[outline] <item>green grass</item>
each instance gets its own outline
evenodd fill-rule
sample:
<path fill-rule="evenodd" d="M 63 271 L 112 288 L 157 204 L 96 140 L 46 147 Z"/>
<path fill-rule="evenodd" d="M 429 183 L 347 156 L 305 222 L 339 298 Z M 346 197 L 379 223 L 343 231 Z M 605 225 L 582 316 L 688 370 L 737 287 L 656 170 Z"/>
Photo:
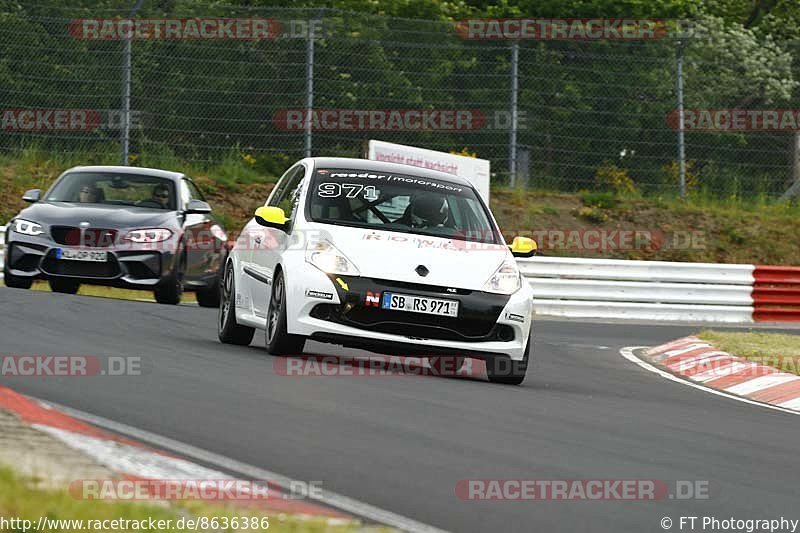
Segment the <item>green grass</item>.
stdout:
<path fill-rule="evenodd" d="M 143 503 L 92 501 L 75 499 L 65 490 L 44 490 L 35 488 L 31 481 L 22 479 L 8 468 L 0 467 L 0 516 L 7 518 L 17 518 L 31 520 L 35 526 L 39 518 L 43 516 L 54 520 L 112 520 L 116 519 L 133 520 L 172 520 L 173 527 L 159 531 L 180 531 L 175 524 L 180 518 L 207 518 L 269 517 L 269 531 L 300 533 L 333 532 L 348 532 L 356 530 L 357 524 L 332 526 L 322 519 L 302 519 L 281 514 L 270 514 L 251 508 L 214 505 L 203 502 L 182 502 L 163 505 Z M 62 529 L 52 528 L 50 532 L 67 532 L 78 530 L 67 527 Z M 229 529 L 229 531 L 259 531 L 254 529 L 248 530 Z M 129 531 L 134 529 L 116 529 L 114 531 Z M 135 529 L 141 531 L 150 529 Z"/>
<path fill-rule="evenodd" d="M 782 334 L 754 331 L 744 332 L 725 332 L 710 330 L 703 330 L 697 336 L 703 340 L 710 343 L 724 351 L 751 361 L 774 367 L 786 372 L 800 375 L 800 335 Z"/>
<path fill-rule="evenodd" d="M 95 297 L 152 302 L 155 302 L 152 292 L 117 288 L 112 287 L 82 284 L 77 295 Z M 31 290 L 43 292 L 51 292 L 47 282 L 39 280 L 34 282 Z M 182 302 L 196 302 L 195 294 L 191 292 L 183 293 Z M 0 279 L 0 288 L 5 286 Z"/>
<path fill-rule="evenodd" d="M 763 195 L 714 197 L 706 193 L 694 192 L 686 200 L 666 195 L 645 197 L 597 191 L 573 193 L 561 193 L 543 190 L 529 190 L 524 194 L 516 190 L 496 186 L 492 190 L 491 207 L 504 233 L 519 234 L 523 231 L 601 229 L 610 233 L 619 230 L 655 230 L 664 235 L 664 242 L 655 250 L 618 249 L 593 251 L 579 250 L 557 250 L 552 254 L 591 257 L 676 261 L 736 263 L 772 265 L 800 265 L 800 234 L 796 230 L 800 215 L 800 206 L 796 203 L 779 203 Z"/>

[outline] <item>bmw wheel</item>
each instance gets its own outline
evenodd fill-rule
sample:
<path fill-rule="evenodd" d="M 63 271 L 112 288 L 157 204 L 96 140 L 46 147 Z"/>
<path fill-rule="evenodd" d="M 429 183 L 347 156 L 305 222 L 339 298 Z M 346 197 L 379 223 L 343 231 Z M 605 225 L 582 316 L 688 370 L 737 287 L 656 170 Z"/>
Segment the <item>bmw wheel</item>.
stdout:
<path fill-rule="evenodd" d="M 181 252 L 178 262 L 173 272 L 169 275 L 167 279 L 160 283 L 154 290 L 154 296 L 157 302 L 162 304 L 175 305 L 180 303 L 183 292 L 183 284 L 186 261 L 185 253 Z"/>
<path fill-rule="evenodd" d="M 3 282 L 5 286 L 10 288 L 29 289 L 32 287 L 33 280 L 29 278 L 15 276 L 11 274 L 4 268 L 3 277 Z"/>

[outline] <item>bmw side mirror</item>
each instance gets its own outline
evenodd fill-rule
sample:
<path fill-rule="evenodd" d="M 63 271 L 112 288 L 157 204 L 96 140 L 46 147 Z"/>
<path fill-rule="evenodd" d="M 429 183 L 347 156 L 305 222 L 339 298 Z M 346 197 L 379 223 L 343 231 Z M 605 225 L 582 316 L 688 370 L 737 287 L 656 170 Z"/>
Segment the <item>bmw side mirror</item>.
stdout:
<path fill-rule="evenodd" d="M 189 201 L 186 207 L 185 212 L 188 214 L 208 214 L 212 212 L 211 206 L 206 202 L 199 200 L 194 199 Z"/>
<path fill-rule="evenodd" d="M 526 237 L 517 236 L 513 239 L 512 243 L 509 247 L 514 257 L 519 257 L 524 258 L 531 257 L 537 254 L 538 248 L 536 241 Z"/>
<path fill-rule="evenodd" d="M 277 229 L 282 231 L 286 231 L 286 222 L 288 221 L 282 208 L 271 206 L 265 206 L 257 208 L 254 217 L 257 223 L 265 227 Z"/>
<path fill-rule="evenodd" d="M 25 192 L 22 198 L 25 202 L 34 203 L 39 201 L 41 193 L 41 189 L 33 189 Z"/>

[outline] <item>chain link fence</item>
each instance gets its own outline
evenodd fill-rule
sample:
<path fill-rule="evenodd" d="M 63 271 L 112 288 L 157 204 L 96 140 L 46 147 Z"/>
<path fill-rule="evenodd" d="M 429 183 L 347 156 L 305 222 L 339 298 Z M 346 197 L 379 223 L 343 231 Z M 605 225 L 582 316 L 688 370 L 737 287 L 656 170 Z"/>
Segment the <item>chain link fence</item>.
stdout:
<path fill-rule="evenodd" d="M 30 148 L 68 155 L 82 161 L 157 166 L 186 162 L 202 169 L 233 157 L 266 174 L 279 173 L 290 161 L 304 155 L 362 156 L 367 139 L 377 139 L 490 159 L 494 184 L 522 183 L 531 188 L 568 191 L 609 187 L 638 190 L 646 194 L 677 193 L 681 174 L 676 117 L 678 55 L 683 56 L 684 108 L 701 116 L 697 110 L 800 108 L 796 81 L 800 48 L 794 43 L 774 44 L 775 50 L 749 52 L 723 36 L 709 46 L 709 38 L 677 39 L 674 35 L 652 40 L 487 40 L 463 38 L 455 22 L 402 19 L 324 9 L 262 9 L 178 1 L 169 4 L 110 1 L 100 7 L 73 7 L 52 3 L 5 3 L 0 14 L 0 155 L 12 157 Z M 729 132 L 694 123 L 685 128 L 685 178 L 688 189 L 719 195 L 780 195 L 799 177 L 797 128 L 744 128 Z M 121 18 L 138 21 L 140 34 L 127 40 Z M 518 87 L 516 109 L 512 108 L 514 84 Z M 516 114 L 516 143 L 510 129 Z M 187 19 L 203 17 L 195 26 Z"/>

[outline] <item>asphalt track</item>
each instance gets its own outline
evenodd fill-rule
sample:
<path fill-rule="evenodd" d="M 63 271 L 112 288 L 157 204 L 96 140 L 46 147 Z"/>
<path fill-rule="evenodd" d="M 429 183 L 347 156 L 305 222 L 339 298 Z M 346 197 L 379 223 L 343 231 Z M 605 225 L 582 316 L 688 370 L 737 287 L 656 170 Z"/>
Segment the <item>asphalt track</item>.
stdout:
<path fill-rule="evenodd" d="M 259 335 L 251 347 L 224 346 L 216 340 L 215 310 L 0 289 L 0 355 L 59 354 L 142 357 L 144 372 L 141 376 L 63 378 L 0 377 L 0 383 L 15 390 L 181 441 L 300 480 L 321 480 L 327 489 L 446 530 L 483 532 L 488 531 L 662 531 L 660 519 L 684 516 L 751 519 L 800 518 L 797 501 L 800 417 L 722 398 L 663 379 L 620 357 L 621 346 L 654 345 L 696 331 L 693 326 L 610 324 L 541 320 L 536 324 L 533 372 L 521 387 L 495 386 L 483 381 L 412 376 L 394 377 L 293 377 L 278 375 Z M 625 479 L 708 480 L 711 494 L 708 500 L 504 502 L 461 501 L 454 492 L 458 480 L 477 479 Z M 308 348 L 317 353 L 345 353 L 316 343 Z"/>

